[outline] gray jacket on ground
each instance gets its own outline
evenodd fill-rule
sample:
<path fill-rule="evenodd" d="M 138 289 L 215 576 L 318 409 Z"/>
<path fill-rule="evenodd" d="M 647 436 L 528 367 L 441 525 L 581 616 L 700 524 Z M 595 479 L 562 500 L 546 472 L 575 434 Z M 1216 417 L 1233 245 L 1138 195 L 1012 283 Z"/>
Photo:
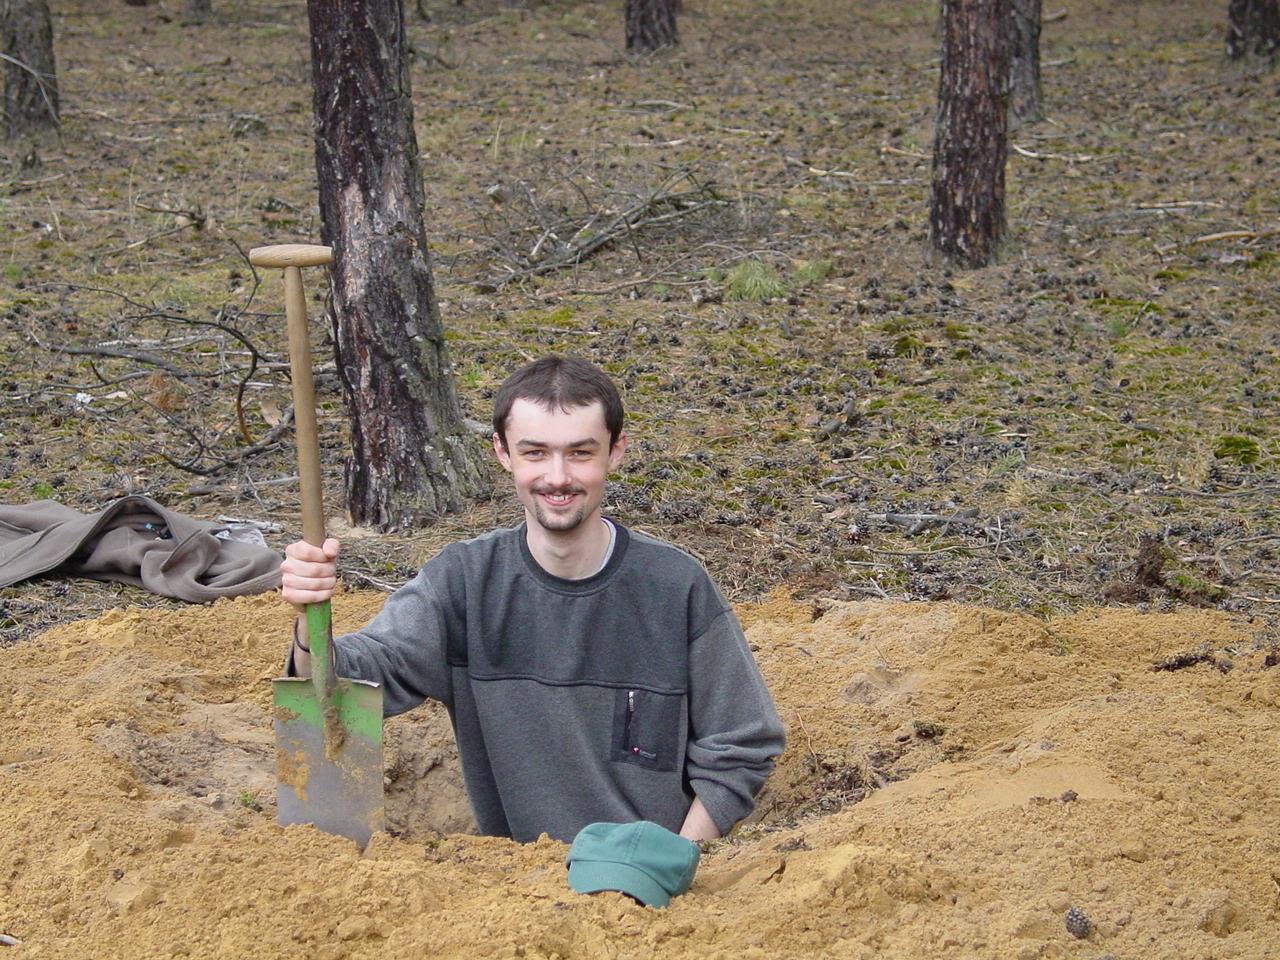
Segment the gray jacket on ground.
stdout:
<path fill-rule="evenodd" d="M 617 525 L 616 545 L 605 567 L 591 578 L 569 581 L 550 575 L 532 558 L 523 526 L 452 544 L 427 563 L 413 581 L 394 593 L 368 627 L 334 642 L 338 675 L 382 683 L 386 714 L 395 715 L 431 698 L 444 702 L 452 718 L 469 798 L 481 831 L 529 842 L 544 832 L 567 842 L 587 823 L 650 820 L 678 832 L 695 794 L 722 832 L 747 815 L 784 744 L 783 727 L 735 615 L 700 564 L 674 546 Z"/>

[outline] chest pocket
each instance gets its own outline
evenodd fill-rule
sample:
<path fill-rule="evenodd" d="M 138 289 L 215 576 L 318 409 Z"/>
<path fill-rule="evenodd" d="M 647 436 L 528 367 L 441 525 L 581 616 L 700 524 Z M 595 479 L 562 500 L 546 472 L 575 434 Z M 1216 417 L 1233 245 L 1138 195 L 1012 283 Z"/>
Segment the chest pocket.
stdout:
<path fill-rule="evenodd" d="M 617 689 L 615 693 L 615 704 L 611 756 L 611 761 L 631 763 L 657 771 L 676 771 L 682 763 L 681 749 L 683 741 L 680 726 L 683 696 L 679 694 L 662 694 L 640 689 Z"/>

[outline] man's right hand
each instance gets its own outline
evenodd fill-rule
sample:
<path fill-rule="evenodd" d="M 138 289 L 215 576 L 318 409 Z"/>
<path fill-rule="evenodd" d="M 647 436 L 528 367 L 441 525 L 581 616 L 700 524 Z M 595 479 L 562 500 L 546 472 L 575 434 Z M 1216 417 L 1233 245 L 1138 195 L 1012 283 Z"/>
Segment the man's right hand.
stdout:
<path fill-rule="evenodd" d="M 335 590 L 337 575 L 336 561 L 340 547 L 339 541 L 329 537 L 320 548 L 304 541 L 295 542 L 286 547 L 285 558 L 281 566 L 283 599 L 291 604 L 300 605 L 322 602 L 331 598 Z"/>

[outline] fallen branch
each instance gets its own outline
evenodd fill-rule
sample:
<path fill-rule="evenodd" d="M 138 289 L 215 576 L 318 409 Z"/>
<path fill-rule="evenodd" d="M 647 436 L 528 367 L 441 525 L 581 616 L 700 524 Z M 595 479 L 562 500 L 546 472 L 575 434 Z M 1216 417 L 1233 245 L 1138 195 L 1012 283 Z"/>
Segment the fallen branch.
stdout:
<path fill-rule="evenodd" d="M 1040 153 L 1029 150 L 1017 144 L 1011 144 L 1012 149 L 1018 154 L 1029 158 L 1043 160 L 1056 160 L 1074 163 L 1090 162 L 1098 158 L 1093 155 L 1079 154 L 1075 155 L 1051 153 Z"/>
<path fill-rule="evenodd" d="M 1280 228 L 1264 231 L 1237 230 L 1208 234 L 1192 239 L 1188 243 L 1195 244 L 1235 239 L 1256 240 L 1268 238 L 1280 234 Z"/>
<path fill-rule="evenodd" d="M 882 145 L 879 150 L 883 154 L 891 154 L 900 155 L 916 159 L 928 160 L 932 158 L 929 155 L 915 151 L 906 150 L 887 145 Z"/>
<path fill-rule="evenodd" d="M 189 496 L 200 496 L 214 494 L 226 494 L 238 497 L 243 490 L 259 487 L 278 486 L 294 484 L 299 481 L 298 475 L 293 475 L 256 481 L 243 487 L 238 484 L 193 484 L 186 487 L 185 494 Z"/>
<path fill-rule="evenodd" d="M 184 463 L 176 460 L 161 451 L 160 456 L 172 466 L 183 471 L 203 476 L 209 476 L 274 447 L 279 440 L 292 425 L 294 409 L 291 404 L 283 414 L 280 422 L 274 427 L 258 442 L 238 449 L 225 457 L 219 458 L 219 462 L 210 467 L 198 465 L 205 453 L 204 449 L 190 460 Z"/>
<path fill-rule="evenodd" d="M 180 232 L 194 226 L 194 223 L 185 223 L 159 232 L 122 246 L 104 252 L 100 257 L 106 257 L 129 251 L 148 244 L 154 241 Z"/>
<path fill-rule="evenodd" d="M 969 508 L 953 514 L 947 515 L 932 513 L 920 513 L 900 514 L 894 513 L 868 514 L 869 519 L 889 523 L 904 529 L 908 537 L 933 529 L 937 529 L 945 533 L 951 525 L 969 528 L 988 529 L 988 525 L 983 521 L 975 519 L 978 513 L 977 508 Z"/>
<path fill-rule="evenodd" d="M 51 352 L 72 355 L 79 355 L 121 359 L 129 359 L 155 366 L 178 379 L 184 380 L 217 375 L 214 373 L 190 373 L 182 370 L 157 355 L 144 351 L 127 348 L 103 346 L 83 347 L 42 342 L 31 327 L 29 333 L 33 342 L 38 346 Z"/>
<path fill-rule="evenodd" d="M 606 206 L 592 210 L 593 202 L 577 182 L 566 178 L 570 188 L 589 210 L 588 215 L 566 218 L 563 209 L 557 217 L 547 207 L 549 201 L 523 182 L 514 189 L 490 188 L 490 200 L 500 208 L 510 203 L 521 205 L 533 221 L 508 230 L 508 237 L 516 237 L 536 231 L 536 239 L 527 253 L 512 250 L 499 240 L 499 253 L 511 262 L 505 267 L 510 274 L 477 285 L 483 292 L 493 292 L 509 283 L 578 266 L 601 250 L 629 239 L 638 252 L 633 235 L 643 229 L 667 225 L 714 207 L 728 206 L 729 201 L 719 196 L 712 185 L 699 183 L 689 171 L 681 170 L 665 179 L 647 195 L 618 212 Z M 674 192 L 670 189 L 682 179 L 692 184 L 692 189 Z"/>

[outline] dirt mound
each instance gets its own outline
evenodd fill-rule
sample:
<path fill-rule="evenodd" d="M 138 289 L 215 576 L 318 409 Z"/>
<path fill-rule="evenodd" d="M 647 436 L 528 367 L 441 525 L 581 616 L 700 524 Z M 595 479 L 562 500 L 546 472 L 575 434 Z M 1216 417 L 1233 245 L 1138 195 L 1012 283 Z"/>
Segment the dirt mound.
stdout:
<path fill-rule="evenodd" d="M 756 821 L 707 852 L 692 891 L 664 911 L 644 910 L 617 896 L 578 897 L 565 885 L 564 844 L 546 840 L 526 846 L 462 834 L 470 823 L 442 710 L 395 721 L 388 736 L 389 834 L 379 834 L 362 856 L 347 841 L 274 824 L 270 731 L 266 709 L 291 613 L 270 597 L 173 612 L 128 610 L 60 627 L 0 657 L 0 893 L 0 931 L 22 941 L 14 957 L 642 957 L 1169 957 L 1263 957 L 1269 953 L 1280 903 L 1279 673 L 1245 621 L 1204 610 L 1160 615 L 1106 609 L 1048 621 L 951 604 L 798 604 L 782 599 L 740 611 L 790 731 L 789 748 L 763 797 Z M 349 592 L 334 605 L 339 630 L 367 619 L 383 597 Z M 1076 940 L 1063 921 L 1072 906 L 1089 916 L 1089 935 Z M 1187 650 L 1208 651 L 1183 669 L 1152 669 Z"/>

